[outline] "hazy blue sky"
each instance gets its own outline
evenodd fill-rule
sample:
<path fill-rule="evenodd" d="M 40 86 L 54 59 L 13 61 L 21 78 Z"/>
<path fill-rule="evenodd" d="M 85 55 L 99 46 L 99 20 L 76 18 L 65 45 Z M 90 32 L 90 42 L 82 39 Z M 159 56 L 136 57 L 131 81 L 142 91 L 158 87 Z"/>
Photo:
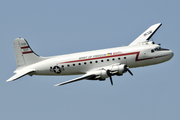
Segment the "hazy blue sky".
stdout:
<path fill-rule="evenodd" d="M 55 0 L 48 1 L 42 0 L 17 0 L 0 0 L 0 36 L 1 40 L 0 49 L 1 60 L 0 64 L 1 68 L 0 93 L 0 119 L 3 120 L 90 120 L 176 120 L 180 119 L 180 81 L 179 76 L 180 66 L 179 62 L 180 58 L 179 50 L 180 52 L 180 13 L 180 0 L 138 0 L 134 1 L 130 0 L 65 0 L 67 1 Z M 59 87 L 54 87 L 53 85 L 64 81 L 72 79 L 79 76 L 60 76 L 56 77 L 50 76 L 25 76 L 13 82 L 6 83 L 6 80 L 12 76 L 13 72 L 16 68 L 15 58 L 13 44 L 13 40 L 18 37 L 26 38 L 30 45 L 35 52 L 42 56 L 51 56 L 70 53 L 122 46 L 130 43 L 150 26 L 160 22 L 163 24 L 153 37 L 153 40 L 157 43 L 161 43 L 162 47 L 171 49 L 174 53 L 174 57 L 170 61 L 157 65 L 139 68 L 131 69 L 134 75 L 133 77 L 129 74 L 125 74 L 121 77 L 113 76 L 114 86 L 111 86 L 109 79 L 103 82 L 99 81 L 89 81 L 85 80 Z"/>

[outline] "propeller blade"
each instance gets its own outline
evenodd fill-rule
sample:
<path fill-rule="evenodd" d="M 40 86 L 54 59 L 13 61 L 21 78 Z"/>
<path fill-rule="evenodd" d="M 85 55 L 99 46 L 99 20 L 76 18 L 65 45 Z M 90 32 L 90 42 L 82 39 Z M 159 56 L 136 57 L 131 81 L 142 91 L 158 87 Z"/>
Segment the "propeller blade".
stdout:
<path fill-rule="evenodd" d="M 111 75 L 110 70 L 108 70 L 106 71 L 108 76 L 109 76 L 111 84 L 112 85 L 113 85 L 113 81 Z"/>
<path fill-rule="evenodd" d="M 124 71 L 128 71 L 133 77 L 133 74 L 128 68 L 126 64 L 124 68 L 126 70 Z"/>
<path fill-rule="evenodd" d="M 109 76 L 111 83 L 111 85 L 113 85 L 113 81 L 111 76 Z"/>
<path fill-rule="evenodd" d="M 127 67 L 127 71 L 133 76 L 133 74 Z"/>

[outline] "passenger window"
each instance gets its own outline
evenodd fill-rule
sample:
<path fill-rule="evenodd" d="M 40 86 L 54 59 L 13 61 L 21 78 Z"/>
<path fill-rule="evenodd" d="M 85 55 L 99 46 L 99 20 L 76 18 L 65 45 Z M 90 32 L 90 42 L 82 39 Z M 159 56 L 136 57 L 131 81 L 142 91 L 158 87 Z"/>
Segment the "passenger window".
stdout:
<path fill-rule="evenodd" d="M 155 51 L 152 49 L 151 52 L 152 53 Z"/>

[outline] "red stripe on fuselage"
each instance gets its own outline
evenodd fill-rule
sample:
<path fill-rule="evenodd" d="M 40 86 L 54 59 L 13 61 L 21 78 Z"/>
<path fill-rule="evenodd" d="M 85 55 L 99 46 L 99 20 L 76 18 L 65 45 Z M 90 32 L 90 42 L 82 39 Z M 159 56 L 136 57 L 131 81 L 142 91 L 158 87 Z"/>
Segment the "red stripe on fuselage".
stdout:
<path fill-rule="evenodd" d="M 169 56 L 167 55 L 163 55 L 161 56 L 157 56 L 154 58 L 161 58 L 159 57 Z"/>
<path fill-rule="evenodd" d="M 152 59 L 154 58 L 152 57 L 140 59 L 138 59 L 140 51 L 139 53 L 138 51 L 136 57 L 135 61 L 140 61 Z"/>
<path fill-rule="evenodd" d="M 101 59 L 114 57 L 123 56 L 131 55 L 135 54 L 136 56 L 135 62 L 136 61 L 140 61 L 144 60 L 153 59 L 153 57 L 141 59 L 138 59 L 140 52 L 134 52 L 130 53 L 127 53 L 115 55 L 106 56 L 93 58 L 85 59 L 79 60 L 69 61 L 60 63 L 60 64 L 64 63 L 68 63 L 79 62 L 85 61 L 94 60 Z"/>
<path fill-rule="evenodd" d="M 107 56 L 92 58 L 79 60 L 69 61 L 60 63 L 58 64 L 68 63 L 81 62 L 85 61 L 94 60 L 108 58 L 116 57 L 121 56 L 134 55 L 136 55 L 135 59 L 136 63 L 137 61 L 141 61 L 145 60 L 154 59 L 152 58 L 154 57 L 151 57 L 140 59 L 138 58 L 140 53 L 140 51 L 136 52 L 135 52 L 120 54 Z M 156 57 L 153 58 L 160 58 L 161 57 L 167 56 L 168 55 L 164 55 L 160 56 L 156 56 Z"/>
<path fill-rule="evenodd" d="M 60 64 L 67 63 L 81 62 L 85 61 L 94 60 L 108 58 L 116 57 L 121 56 L 134 55 L 135 54 L 136 55 L 135 59 L 136 63 L 137 61 L 141 61 L 146 60 L 153 59 L 153 57 L 151 57 L 140 59 L 138 58 L 140 53 L 140 51 L 138 52 L 125 53 L 123 54 L 113 55 L 100 57 L 92 58 L 79 60 L 69 61 L 60 63 Z M 158 58 L 163 57 L 168 55 L 164 55 L 162 56 L 157 56 L 154 58 Z"/>

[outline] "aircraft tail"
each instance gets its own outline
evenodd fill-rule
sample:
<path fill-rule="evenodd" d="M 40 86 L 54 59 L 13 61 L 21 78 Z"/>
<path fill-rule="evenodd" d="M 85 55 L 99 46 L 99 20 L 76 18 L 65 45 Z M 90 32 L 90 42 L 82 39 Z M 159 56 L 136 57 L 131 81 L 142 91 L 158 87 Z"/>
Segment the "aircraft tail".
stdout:
<path fill-rule="evenodd" d="M 14 72 L 15 74 L 16 72 L 16 74 L 12 76 L 12 77 L 7 80 L 7 82 L 12 81 L 13 81 L 28 74 L 32 73 L 36 71 L 34 68 L 30 68 L 27 66 L 38 62 L 39 62 L 43 60 L 48 59 L 48 57 L 41 57 L 34 53 L 32 49 L 30 47 L 26 40 L 22 38 L 18 38 L 14 40 L 14 44 L 15 56 L 16 60 L 17 68 Z"/>
<path fill-rule="evenodd" d="M 21 38 L 18 38 L 14 40 L 14 46 L 16 61 L 17 67 L 19 67 L 32 64 L 40 61 L 44 60 L 45 58 L 39 56 L 35 53 L 33 51 L 30 47 L 28 43 L 25 39 Z"/>

